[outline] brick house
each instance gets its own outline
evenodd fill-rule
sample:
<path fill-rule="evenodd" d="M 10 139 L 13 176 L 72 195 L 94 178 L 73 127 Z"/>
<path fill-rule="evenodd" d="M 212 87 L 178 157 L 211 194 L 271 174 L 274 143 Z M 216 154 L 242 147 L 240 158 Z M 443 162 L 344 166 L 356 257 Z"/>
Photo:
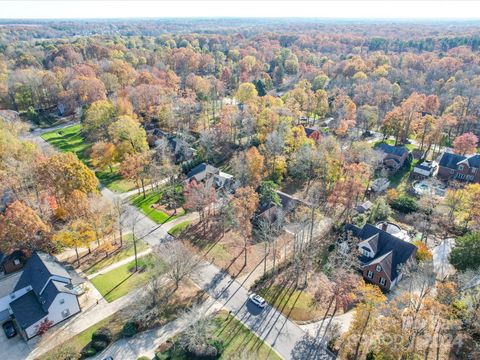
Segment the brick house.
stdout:
<path fill-rule="evenodd" d="M 351 224 L 347 224 L 345 228 L 346 232 L 359 239 L 358 247 L 362 273 L 365 280 L 369 282 L 377 285 L 384 290 L 392 290 L 400 280 L 402 276 L 400 268 L 404 264 L 414 261 L 417 249 L 415 245 L 400 239 L 385 231 L 370 224 L 365 224 L 363 229 Z"/>
<path fill-rule="evenodd" d="M 468 156 L 445 152 L 442 155 L 439 162 L 439 168 L 437 176 L 444 180 L 458 180 L 476 183 L 480 183 L 480 155 L 477 154 Z"/>
<path fill-rule="evenodd" d="M 315 127 L 304 127 L 305 132 L 308 138 L 309 138 L 317 142 L 323 137 L 323 134 L 321 130 Z"/>
<path fill-rule="evenodd" d="M 383 162 L 386 167 L 392 170 L 396 171 L 402 167 L 407 159 L 409 154 L 408 150 L 402 146 L 395 146 L 389 145 L 385 143 L 382 143 L 378 145 L 376 149 L 382 151 L 384 154 Z"/>

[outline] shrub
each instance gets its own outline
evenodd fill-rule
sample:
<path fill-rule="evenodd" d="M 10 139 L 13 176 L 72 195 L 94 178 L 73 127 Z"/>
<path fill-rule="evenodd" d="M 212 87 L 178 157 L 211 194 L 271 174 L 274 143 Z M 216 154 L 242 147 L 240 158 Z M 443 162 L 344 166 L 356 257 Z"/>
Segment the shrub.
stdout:
<path fill-rule="evenodd" d="M 369 219 L 370 222 L 374 222 L 382 220 L 385 220 L 391 215 L 392 211 L 390 207 L 386 202 L 384 198 L 378 198 L 375 202 L 372 208 Z"/>
<path fill-rule="evenodd" d="M 107 344 L 111 342 L 113 338 L 113 336 L 111 330 L 107 328 L 103 327 L 98 329 L 92 334 L 92 341 L 98 340 L 101 341 L 105 341 Z"/>
<path fill-rule="evenodd" d="M 108 342 L 101 340 L 93 340 L 90 345 L 90 346 L 98 352 L 102 351 L 103 350 L 108 346 Z"/>
<path fill-rule="evenodd" d="M 137 332 L 137 328 L 136 323 L 132 321 L 128 321 L 124 326 L 122 330 L 122 332 L 123 336 L 127 337 L 131 337 L 135 335 Z"/>
<path fill-rule="evenodd" d="M 136 360 L 152 360 L 150 358 L 146 356 L 141 356 L 143 357 L 140 357 Z"/>
<path fill-rule="evenodd" d="M 78 360 L 80 356 L 76 350 L 73 347 L 67 346 L 66 347 L 62 347 L 59 349 L 51 353 L 44 358 L 44 360 Z"/>
<path fill-rule="evenodd" d="M 426 244 L 419 240 L 413 242 L 414 245 L 417 246 L 416 259 L 419 261 L 428 261 L 432 260 L 433 256 L 431 252 L 426 245 Z"/>
<path fill-rule="evenodd" d="M 82 351 L 81 353 L 82 357 L 86 358 L 94 356 L 97 354 L 97 351 L 93 348 L 90 346 L 89 346 L 83 350 Z"/>
<path fill-rule="evenodd" d="M 411 197 L 404 195 L 403 195 L 392 201 L 391 206 L 392 208 L 405 214 L 408 214 L 414 212 L 418 210 L 418 205 L 415 199 Z"/>
<path fill-rule="evenodd" d="M 217 357 L 221 357 L 220 356 L 223 352 L 225 348 L 223 341 L 216 339 L 209 344 L 216 348 L 217 353 Z"/>
<path fill-rule="evenodd" d="M 366 221 L 367 220 L 365 215 L 363 214 L 359 214 L 354 217 L 353 217 L 352 221 L 356 226 L 361 228 L 362 227 L 365 225 Z"/>

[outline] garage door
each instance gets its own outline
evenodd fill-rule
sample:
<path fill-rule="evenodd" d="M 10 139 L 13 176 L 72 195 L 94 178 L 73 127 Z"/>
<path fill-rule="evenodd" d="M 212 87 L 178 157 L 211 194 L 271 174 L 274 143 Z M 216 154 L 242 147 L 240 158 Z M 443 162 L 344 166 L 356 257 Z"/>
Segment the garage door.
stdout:
<path fill-rule="evenodd" d="M 0 322 L 2 322 L 9 319 L 10 318 L 10 314 L 7 308 L 6 310 L 5 310 L 1 312 L 0 313 Z"/>

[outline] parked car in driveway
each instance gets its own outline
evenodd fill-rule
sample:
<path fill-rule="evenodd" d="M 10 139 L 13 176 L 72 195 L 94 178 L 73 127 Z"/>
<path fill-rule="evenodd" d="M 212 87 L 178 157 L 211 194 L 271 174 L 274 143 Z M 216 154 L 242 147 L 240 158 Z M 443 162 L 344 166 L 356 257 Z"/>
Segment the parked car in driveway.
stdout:
<path fill-rule="evenodd" d="M 17 333 L 16 329 L 15 329 L 13 321 L 6 321 L 2 326 L 7 338 L 11 338 L 15 336 Z"/>
<path fill-rule="evenodd" d="M 252 293 L 249 297 L 250 301 L 256 305 L 261 308 L 264 308 L 267 304 L 266 300 L 259 295 L 254 293 Z"/>

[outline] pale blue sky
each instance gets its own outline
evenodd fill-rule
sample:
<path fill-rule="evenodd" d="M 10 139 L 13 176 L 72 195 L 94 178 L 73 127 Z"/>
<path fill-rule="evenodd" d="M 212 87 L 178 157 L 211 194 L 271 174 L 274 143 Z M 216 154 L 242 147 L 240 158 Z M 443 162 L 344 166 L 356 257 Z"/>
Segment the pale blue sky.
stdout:
<path fill-rule="evenodd" d="M 101 1 L 77 1 L 73 0 L 55 1 L 0 1 L 0 18 L 117 18 L 140 17 L 307 17 L 330 18 L 375 18 L 434 19 L 445 18 L 456 19 L 480 17 L 480 1 L 384 1 L 364 1 L 360 0 L 346 1 L 235 1 L 231 0 L 217 1 Z"/>

